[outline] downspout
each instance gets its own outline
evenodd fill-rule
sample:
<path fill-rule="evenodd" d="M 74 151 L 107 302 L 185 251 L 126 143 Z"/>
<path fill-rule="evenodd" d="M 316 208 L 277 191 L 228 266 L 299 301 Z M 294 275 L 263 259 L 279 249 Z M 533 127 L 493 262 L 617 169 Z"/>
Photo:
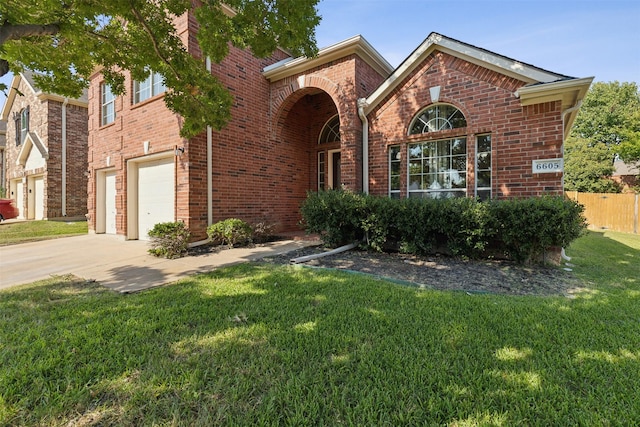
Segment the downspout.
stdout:
<path fill-rule="evenodd" d="M 212 175 L 212 128 L 209 124 L 206 131 L 207 135 L 207 215 L 207 224 L 210 225 L 213 223 L 212 190 L 213 190 Z M 205 63 L 206 61 L 206 68 L 211 75 L 211 61 L 210 57 L 207 57 Z"/>
<path fill-rule="evenodd" d="M 206 129 L 207 144 L 207 226 L 211 225 L 213 221 L 212 191 L 213 187 L 212 176 L 212 128 L 209 124 Z M 207 239 L 189 243 L 187 247 L 197 247 L 208 243 L 211 239 L 207 238 Z M 206 57 L 205 64 L 206 69 L 211 73 L 211 62 L 210 57 Z"/>
<path fill-rule="evenodd" d="M 564 153 L 565 133 L 565 119 L 566 115 L 577 110 L 581 107 L 583 101 L 579 99 L 575 106 L 566 109 L 562 114 L 562 135 L 561 154 L 563 161 L 564 165 Z M 572 259 L 568 255 L 567 257 L 564 246 L 561 250 L 561 256 L 564 260 L 569 261 Z M 564 166 L 563 167 L 563 171 L 562 175 L 561 182 L 562 195 L 564 196 L 565 192 L 564 177 Z"/>
<path fill-rule="evenodd" d="M 62 105 L 62 152 L 61 159 L 62 165 L 61 167 L 62 171 L 61 188 L 62 216 L 65 217 L 67 216 L 66 210 L 67 188 L 66 180 L 67 176 L 67 140 L 66 107 L 69 99 L 65 97 L 64 101 Z"/>
<path fill-rule="evenodd" d="M 360 118 L 362 122 L 362 145 L 363 161 L 362 166 L 363 182 L 362 187 L 364 195 L 369 193 L 369 149 L 368 126 L 368 120 L 366 115 L 363 109 L 368 105 L 365 98 L 361 98 L 357 100 L 358 113 Z"/>

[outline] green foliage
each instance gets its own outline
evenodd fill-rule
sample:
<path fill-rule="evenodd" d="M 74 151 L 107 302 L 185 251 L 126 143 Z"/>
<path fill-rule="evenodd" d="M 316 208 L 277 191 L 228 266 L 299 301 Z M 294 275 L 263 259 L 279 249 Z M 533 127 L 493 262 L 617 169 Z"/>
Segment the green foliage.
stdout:
<path fill-rule="evenodd" d="M 319 234 L 326 245 L 333 247 L 360 240 L 365 248 L 377 251 L 396 250 L 408 253 L 425 254 L 441 252 L 453 255 L 474 258 L 503 255 L 520 262 L 534 261 L 550 247 L 564 247 L 580 236 L 586 225 L 581 205 L 561 197 L 545 197 L 511 200 L 494 200 L 487 203 L 470 198 L 438 199 L 394 199 L 364 195 L 339 190 L 314 193 L 309 194 L 301 209 L 304 224 L 308 232 Z"/>
<path fill-rule="evenodd" d="M 367 221 L 374 221 L 374 218 L 366 218 L 363 210 L 364 200 L 362 196 L 349 191 L 337 190 L 331 190 L 320 192 L 309 192 L 301 207 L 303 223 L 308 233 L 318 233 L 328 246 L 335 247 L 350 243 L 364 238 L 364 231 L 362 225 L 363 218 Z M 373 228 L 373 224 L 364 226 Z"/>
<path fill-rule="evenodd" d="M 176 221 L 174 222 L 167 222 L 155 224 L 153 228 L 148 233 L 150 239 L 151 248 L 147 251 L 154 256 L 172 259 L 184 256 L 187 252 L 190 236 L 190 232 L 183 222 Z"/>
<path fill-rule="evenodd" d="M 213 245 L 227 245 L 231 247 L 238 245 L 245 245 L 252 242 L 253 229 L 249 224 L 242 220 L 235 218 L 230 218 L 220 221 L 207 227 L 207 234 Z"/>
<path fill-rule="evenodd" d="M 571 191 L 602 193 L 616 193 L 620 192 L 620 188 L 618 184 L 610 178 L 614 170 L 613 161 L 613 155 L 611 149 L 604 144 L 598 143 L 593 143 L 586 139 L 581 138 L 569 137 L 565 144 L 565 154 L 566 160 L 564 173 L 565 185 L 565 189 Z"/>
<path fill-rule="evenodd" d="M 565 189 L 588 192 L 615 192 L 620 191 L 609 178 L 613 170 L 613 160 L 617 154 L 626 162 L 634 162 L 640 160 L 640 93 L 635 82 L 617 82 L 600 82 L 594 83 L 585 98 L 571 130 L 570 138 L 566 140 L 565 165 Z"/>
<path fill-rule="evenodd" d="M 587 224 L 583 215 L 584 207 L 576 202 L 565 198 L 548 196 L 536 198 L 490 201 L 490 211 L 495 235 L 499 242 L 497 248 L 513 259 L 520 262 L 533 261 L 551 247 L 566 247 L 586 230 Z"/>
<path fill-rule="evenodd" d="M 219 130 L 229 120 L 232 98 L 226 87 L 207 71 L 201 59 L 194 58 L 184 45 L 175 27 L 174 18 L 188 12 L 192 3 L 184 0 L 124 0 L 69 2 L 54 0 L 24 1 L 8 0 L 0 2 L 0 75 L 5 75 L 7 66 L 14 73 L 27 69 L 41 73 L 35 80 L 42 91 L 77 97 L 87 87 L 89 76 L 98 68 L 102 68 L 106 80 L 117 94 L 125 93 L 123 70 L 130 70 L 136 79 L 144 79 L 150 69 L 163 75 L 168 90 L 164 100 L 170 109 L 183 117 L 181 133 L 184 137 L 194 136 L 210 125 Z M 196 7 L 195 16 L 200 26 L 198 39 L 204 55 L 220 63 L 229 53 L 229 44 L 249 49 L 258 56 L 267 57 L 278 47 L 311 57 L 316 53 L 315 28 L 320 20 L 315 7 L 319 0 L 298 0 L 294 3 L 288 0 L 231 0 L 223 2 L 237 12 L 232 18 L 226 14 L 221 3 L 212 1 Z M 38 26 L 37 32 L 28 27 L 30 23 Z"/>
<path fill-rule="evenodd" d="M 571 136 L 587 139 L 593 143 L 602 143 L 608 146 L 613 147 L 623 142 L 640 139 L 640 94 L 636 82 L 625 82 L 621 83 L 616 81 L 607 83 L 601 82 L 594 83 L 586 95 L 572 128 Z"/>

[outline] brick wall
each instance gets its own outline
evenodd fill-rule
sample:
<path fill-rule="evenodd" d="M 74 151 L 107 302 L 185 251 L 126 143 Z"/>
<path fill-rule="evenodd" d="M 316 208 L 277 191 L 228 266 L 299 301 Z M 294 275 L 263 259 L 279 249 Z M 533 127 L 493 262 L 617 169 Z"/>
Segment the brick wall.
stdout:
<path fill-rule="evenodd" d="M 16 96 L 8 114 L 6 154 L 6 188 L 10 189 L 10 182 L 17 179 L 24 180 L 24 199 L 18 202 L 23 206 L 25 217 L 34 207 L 28 204 L 34 202 L 29 196 L 29 190 L 33 190 L 31 177 L 42 176 L 44 183 L 44 217 L 50 219 L 63 217 L 62 202 L 62 103 L 45 96 L 43 100 L 36 96 L 25 80 L 21 79 L 18 89 L 24 96 Z M 87 108 L 72 104 L 67 104 L 67 140 L 66 217 L 84 217 L 86 210 L 86 177 L 84 173 L 87 169 Z M 31 169 L 16 164 L 22 145 L 16 146 L 15 139 L 16 131 L 14 115 L 29 106 L 29 130 L 37 134 L 49 153 L 45 166 Z M 17 195 L 7 194 L 13 199 Z M 34 145 L 31 149 L 38 151 Z"/>
<path fill-rule="evenodd" d="M 450 138 L 456 136 L 467 136 L 467 195 L 474 195 L 474 151 L 476 135 L 490 133 L 492 138 L 492 185 L 493 197 L 503 198 L 540 195 L 546 193 L 561 194 L 561 174 L 531 174 L 531 160 L 561 157 L 562 129 L 560 102 L 555 102 L 523 107 L 513 93 L 525 83 L 441 52 L 435 52 L 410 74 L 370 115 L 370 189 L 373 194 L 386 195 L 388 191 L 388 145 L 401 145 L 401 195 L 407 196 L 407 143 Z M 439 102 L 452 104 L 464 113 L 468 127 L 408 136 L 408 128 L 414 116 L 431 103 L 429 87 L 441 86 Z"/>
<path fill-rule="evenodd" d="M 315 136 L 315 143 L 322 127 L 328 118 L 337 113 L 340 117 L 342 168 L 341 180 L 344 187 L 358 191 L 362 189 L 362 124 L 357 113 L 357 99 L 369 95 L 385 79 L 356 55 L 351 55 L 332 62 L 283 79 L 272 84 L 271 95 L 271 108 L 273 112 L 274 138 L 286 138 L 287 122 L 294 106 L 308 93 L 315 93 L 318 89 L 327 94 L 335 109 L 329 114 L 319 115 L 314 111 L 312 117 L 315 128 L 311 129 Z M 309 189 L 315 189 L 316 160 L 314 155 L 311 177 L 313 182 Z"/>

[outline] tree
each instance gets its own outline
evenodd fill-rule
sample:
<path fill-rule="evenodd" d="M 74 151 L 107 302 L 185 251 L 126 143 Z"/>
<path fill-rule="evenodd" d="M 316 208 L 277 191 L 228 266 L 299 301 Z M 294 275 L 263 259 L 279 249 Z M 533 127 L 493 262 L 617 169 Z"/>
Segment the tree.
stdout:
<path fill-rule="evenodd" d="M 3 0 L 0 4 L 0 77 L 11 71 L 15 73 L 27 69 L 37 72 L 36 82 L 43 91 L 76 97 L 88 86 L 89 76 L 99 68 L 116 94 L 125 94 L 123 70 L 129 70 L 135 79 L 143 80 L 150 70 L 161 74 L 168 89 L 164 99 L 168 108 L 183 117 L 182 136 L 190 137 L 202 132 L 208 124 L 219 130 L 229 121 L 232 97 L 226 88 L 204 68 L 204 58 L 197 58 L 190 54 L 177 33 L 173 18 L 187 12 L 192 6 L 191 0 Z M 226 0 L 223 5 L 219 0 L 203 0 L 195 6 L 195 16 L 199 24 L 198 41 L 203 54 L 215 62 L 221 62 L 229 53 L 229 43 L 244 49 L 250 49 L 257 57 L 266 57 L 280 46 L 295 55 L 313 56 L 317 51 L 315 43 L 315 28 L 320 20 L 316 8 L 317 0 Z"/>
<path fill-rule="evenodd" d="M 626 162 L 634 162 L 640 160 L 640 94 L 636 83 L 621 83 L 617 82 L 598 82 L 593 85 L 587 94 L 572 128 L 571 133 L 565 144 L 565 185 L 567 189 L 588 192 L 604 192 L 619 191 L 618 186 L 609 178 L 613 172 L 613 162 L 617 155 Z"/>
<path fill-rule="evenodd" d="M 616 182 L 609 178 L 614 170 L 613 164 L 610 151 L 605 144 L 592 144 L 589 140 L 580 138 L 570 137 L 565 143 L 565 155 L 566 159 L 564 173 L 565 189 L 571 191 L 603 193 L 618 193 L 620 189 Z"/>

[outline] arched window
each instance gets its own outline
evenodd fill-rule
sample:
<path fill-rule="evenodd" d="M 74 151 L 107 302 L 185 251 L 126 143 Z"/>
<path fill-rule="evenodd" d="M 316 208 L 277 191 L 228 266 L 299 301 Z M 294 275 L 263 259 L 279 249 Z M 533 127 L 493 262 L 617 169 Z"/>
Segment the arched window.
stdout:
<path fill-rule="evenodd" d="M 336 142 L 340 142 L 340 123 L 339 116 L 335 115 L 326 122 L 321 132 L 319 137 L 318 144 L 331 143 Z"/>
<path fill-rule="evenodd" d="M 421 134 L 426 133 L 458 128 L 463 128 L 467 126 L 466 120 L 462 112 L 452 105 L 446 104 L 433 104 L 421 111 L 414 119 L 409 128 L 409 135 Z"/>
<path fill-rule="evenodd" d="M 340 148 L 335 145 L 340 143 L 340 124 L 339 115 L 335 115 L 328 120 L 323 127 L 318 140 L 317 165 L 318 177 L 318 190 L 337 189 L 341 187 L 341 153 Z M 327 144 L 335 144 L 333 145 L 325 145 Z"/>

